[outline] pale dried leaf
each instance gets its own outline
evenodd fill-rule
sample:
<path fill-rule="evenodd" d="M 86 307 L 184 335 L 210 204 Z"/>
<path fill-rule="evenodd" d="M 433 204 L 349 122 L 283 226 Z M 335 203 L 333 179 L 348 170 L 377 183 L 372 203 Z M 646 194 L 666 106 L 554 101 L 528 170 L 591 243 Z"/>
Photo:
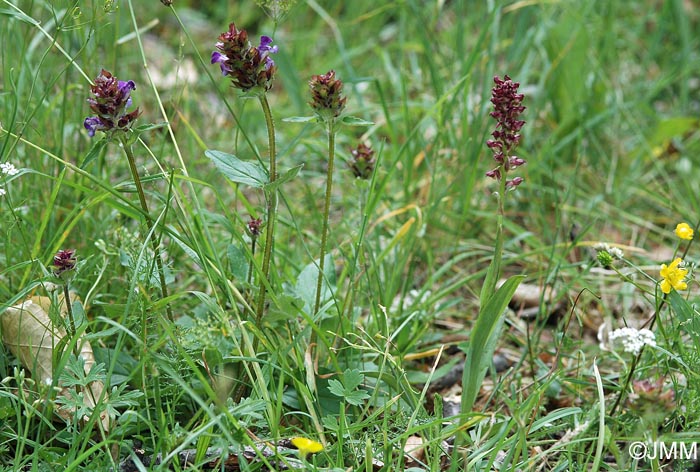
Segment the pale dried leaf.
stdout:
<path fill-rule="evenodd" d="M 418 462 L 424 460 L 425 453 L 424 449 L 423 440 L 421 437 L 414 435 L 407 437 L 406 443 L 404 447 L 404 452 L 407 457 L 407 463 Z"/>
<path fill-rule="evenodd" d="M 56 347 L 66 335 L 65 331 L 60 327 L 55 327 L 40 304 L 29 300 L 18 305 L 8 308 L 1 317 L 2 325 L 2 341 L 20 361 L 23 366 L 29 370 L 37 381 L 48 384 L 52 384 L 53 370 L 52 366 L 53 360 L 53 352 Z"/>
<path fill-rule="evenodd" d="M 22 365 L 31 372 L 32 376 L 38 381 L 49 385 L 53 383 L 53 367 L 54 351 L 60 347 L 64 349 L 68 346 L 62 343 L 68 334 L 61 326 L 54 326 L 48 314 L 51 307 L 51 298 L 35 296 L 18 305 L 8 308 L 0 317 L 0 325 L 2 329 L 2 341 L 19 360 Z M 84 395 L 84 400 L 89 408 L 94 408 L 104 391 L 104 385 L 100 382 L 92 382 L 89 387 L 89 391 Z M 79 340 L 80 356 L 85 360 L 84 367 L 86 374 L 90 371 L 95 363 L 94 353 L 89 342 L 85 340 Z M 57 412 L 62 418 L 67 420 L 73 418 L 73 412 L 60 407 Z M 109 431 L 110 419 L 104 412 L 100 420 L 105 431 Z M 61 316 L 65 316 L 67 312 L 63 297 L 59 296 Z M 66 389 L 61 389 L 59 395 L 70 397 L 70 392 Z M 87 416 L 83 420 L 88 421 Z"/>

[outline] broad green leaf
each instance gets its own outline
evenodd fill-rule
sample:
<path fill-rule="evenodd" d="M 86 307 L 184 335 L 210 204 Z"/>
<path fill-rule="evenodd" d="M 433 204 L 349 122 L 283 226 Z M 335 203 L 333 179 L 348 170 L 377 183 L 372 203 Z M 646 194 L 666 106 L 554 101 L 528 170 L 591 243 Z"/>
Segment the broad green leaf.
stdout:
<path fill-rule="evenodd" d="M 492 360 L 504 319 L 507 306 L 520 282 L 525 278 L 521 275 L 511 277 L 502 285 L 496 291 L 486 304 L 480 308 L 477 320 L 472 331 L 468 347 L 466 352 L 467 356 L 462 381 L 463 388 L 461 409 L 462 413 L 469 413 L 473 406 L 488 368 Z"/>
<path fill-rule="evenodd" d="M 263 188 L 269 181 L 267 170 L 262 167 L 259 163 L 243 161 L 239 159 L 235 156 L 221 151 L 211 150 L 206 150 L 205 154 L 227 178 L 234 182 L 250 186 L 256 188 Z"/>
<path fill-rule="evenodd" d="M 240 281 L 245 281 L 247 276 L 249 263 L 245 253 L 240 247 L 232 243 L 228 248 L 227 252 L 232 275 Z"/>
<path fill-rule="evenodd" d="M 315 301 L 319 271 L 318 268 L 318 261 L 309 264 L 302 270 L 297 279 L 295 286 L 295 292 L 303 301 L 305 306 L 304 308 L 307 313 L 311 313 Z M 333 261 L 331 255 L 327 254 L 325 257 L 324 268 L 324 282 L 322 288 L 321 301 L 327 300 L 331 294 L 331 290 L 328 284 L 335 285 L 335 273 Z"/>

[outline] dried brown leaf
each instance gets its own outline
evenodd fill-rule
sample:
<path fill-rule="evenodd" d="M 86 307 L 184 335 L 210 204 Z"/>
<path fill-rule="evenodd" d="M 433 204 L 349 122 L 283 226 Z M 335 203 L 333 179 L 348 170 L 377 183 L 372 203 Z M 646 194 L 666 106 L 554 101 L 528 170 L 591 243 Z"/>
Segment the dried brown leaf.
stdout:
<path fill-rule="evenodd" d="M 67 333 L 63 327 L 54 325 L 48 314 L 51 307 L 51 298 L 35 296 L 18 305 L 8 308 L 0 317 L 0 325 L 2 329 L 2 341 L 19 360 L 22 365 L 31 372 L 33 378 L 45 384 L 52 384 L 54 373 L 54 358 L 61 358 L 55 350 L 67 348 Z M 104 385 L 100 382 L 92 382 L 83 397 L 88 407 L 94 408 L 104 391 Z M 81 339 L 78 342 L 80 349 L 79 355 L 84 359 L 84 369 L 87 374 L 95 364 L 94 354 L 89 341 Z M 59 408 L 56 413 L 67 421 L 72 418 L 74 412 L 69 409 Z M 100 420 L 105 431 L 109 431 L 110 419 L 104 412 Z M 64 297 L 59 297 L 61 315 L 65 316 L 67 309 L 62 301 Z M 71 392 L 63 387 L 57 396 L 71 397 Z M 82 421 L 88 421 L 85 416 Z"/>

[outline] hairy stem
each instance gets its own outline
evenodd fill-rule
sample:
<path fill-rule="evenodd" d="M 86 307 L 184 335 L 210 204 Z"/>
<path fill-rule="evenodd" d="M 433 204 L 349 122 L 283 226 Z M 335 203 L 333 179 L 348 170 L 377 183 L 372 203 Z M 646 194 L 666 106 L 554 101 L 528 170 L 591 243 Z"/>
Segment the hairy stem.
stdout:
<path fill-rule="evenodd" d="M 64 299 L 64 304 L 65 302 L 69 321 L 70 332 L 73 343 L 73 352 L 76 357 L 78 356 L 78 345 L 76 337 L 76 327 L 75 322 L 70 296 L 68 284 L 66 281 L 63 285 Z"/>
<path fill-rule="evenodd" d="M 142 209 L 144 213 L 146 224 L 155 259 L 161 290 L 161 295 L 165 300 L 168 296 L 168 292 L 166 284 L 165 277 L 160 251 L 159 244 L 154 231 L 154 223 L 149 211 L 143 188 L 136 165 L 132 147 L 128 144 L 125 135 L 121 141 L 122 146 L 126 154 L 132 176 L 137 192 Z M 166 308 L 167 316 L 170 322 L 174 321 L 172 309 L 168 302 Z"/>
<path fill-rule="evenodd" d="M 256 322 L 259 327 L 263 316 L 265 306 L 266 290 L 269 283 L 269 276 L 273 250 L 275 223 L 278 197 L 277 192 L 277 188 L 273 188 L 266 197 L 267 201 L 267 213 L 266 238 L 263 257 L 262 272 L 256 314 Z M 268 134 L 269 156 L 269 182 L 272 186 L 277 179 L 276 158 L 276 149 L 274 124 L 269 104 L 265 95 L 261 95 L 259 99 L 264 113 Z"/>
<path fill-rule="evenodd" d="M 333 180 L 335 145 L 335 131 L 332 121 L 328 126 L 328 159 L 327 180 L 323 216 L 323 222 L 321 240 L 319 267 L 319 273 L 317 281 L 317 286 L 314 310 L 313 311 L 314 314 L 318 312 L 320 307 L 322 289 L 324 274 L 325 257 L 327 248 L 327 241 L 329 221 L 330 204 Z"/>

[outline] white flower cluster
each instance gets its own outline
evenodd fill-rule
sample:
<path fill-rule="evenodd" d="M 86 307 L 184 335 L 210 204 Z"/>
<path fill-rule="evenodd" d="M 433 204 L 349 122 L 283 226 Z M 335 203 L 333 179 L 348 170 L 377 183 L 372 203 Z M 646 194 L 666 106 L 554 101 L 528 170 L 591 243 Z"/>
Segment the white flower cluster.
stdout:
<path fill-rule="evenodd" d="M 15 175 L 19 173 L 19 170 L 12 164 L 8 162 L 2 162 L 4 163 L 0 163 L 0 172 L 3 174 L 11 176 Z"/>
<path fill-rule="evenodd" d="M 606 243 L 598 243 L 593 247 L 598 251 L 605 251 L 609 253 L 613 258 L 619 260 L 623 259 L 624 255 L 623 251 L 619 247 L 610 246 Z"/>
<path fill-rule="evenodd" d="M 614 330 L 609 335 L 610 345 L 621 344 L 624 351 L 632 354 L 637 355 L 645 345 L 653 347 L 656 346 L 655 337 L 654 333 L 647 329 L 642 329 L 638 330 L 633 328 L 626 327 Z"/>
<path fill-rule="evenodd" d="M 8 162 L 0 163 L 0 174 L 11 176 L 13 176 L 19 173 L 19 170 L 12 164 Z M 0 187 L 0 197 L 4 196 L 7 192 L 4 188 Z"/>

